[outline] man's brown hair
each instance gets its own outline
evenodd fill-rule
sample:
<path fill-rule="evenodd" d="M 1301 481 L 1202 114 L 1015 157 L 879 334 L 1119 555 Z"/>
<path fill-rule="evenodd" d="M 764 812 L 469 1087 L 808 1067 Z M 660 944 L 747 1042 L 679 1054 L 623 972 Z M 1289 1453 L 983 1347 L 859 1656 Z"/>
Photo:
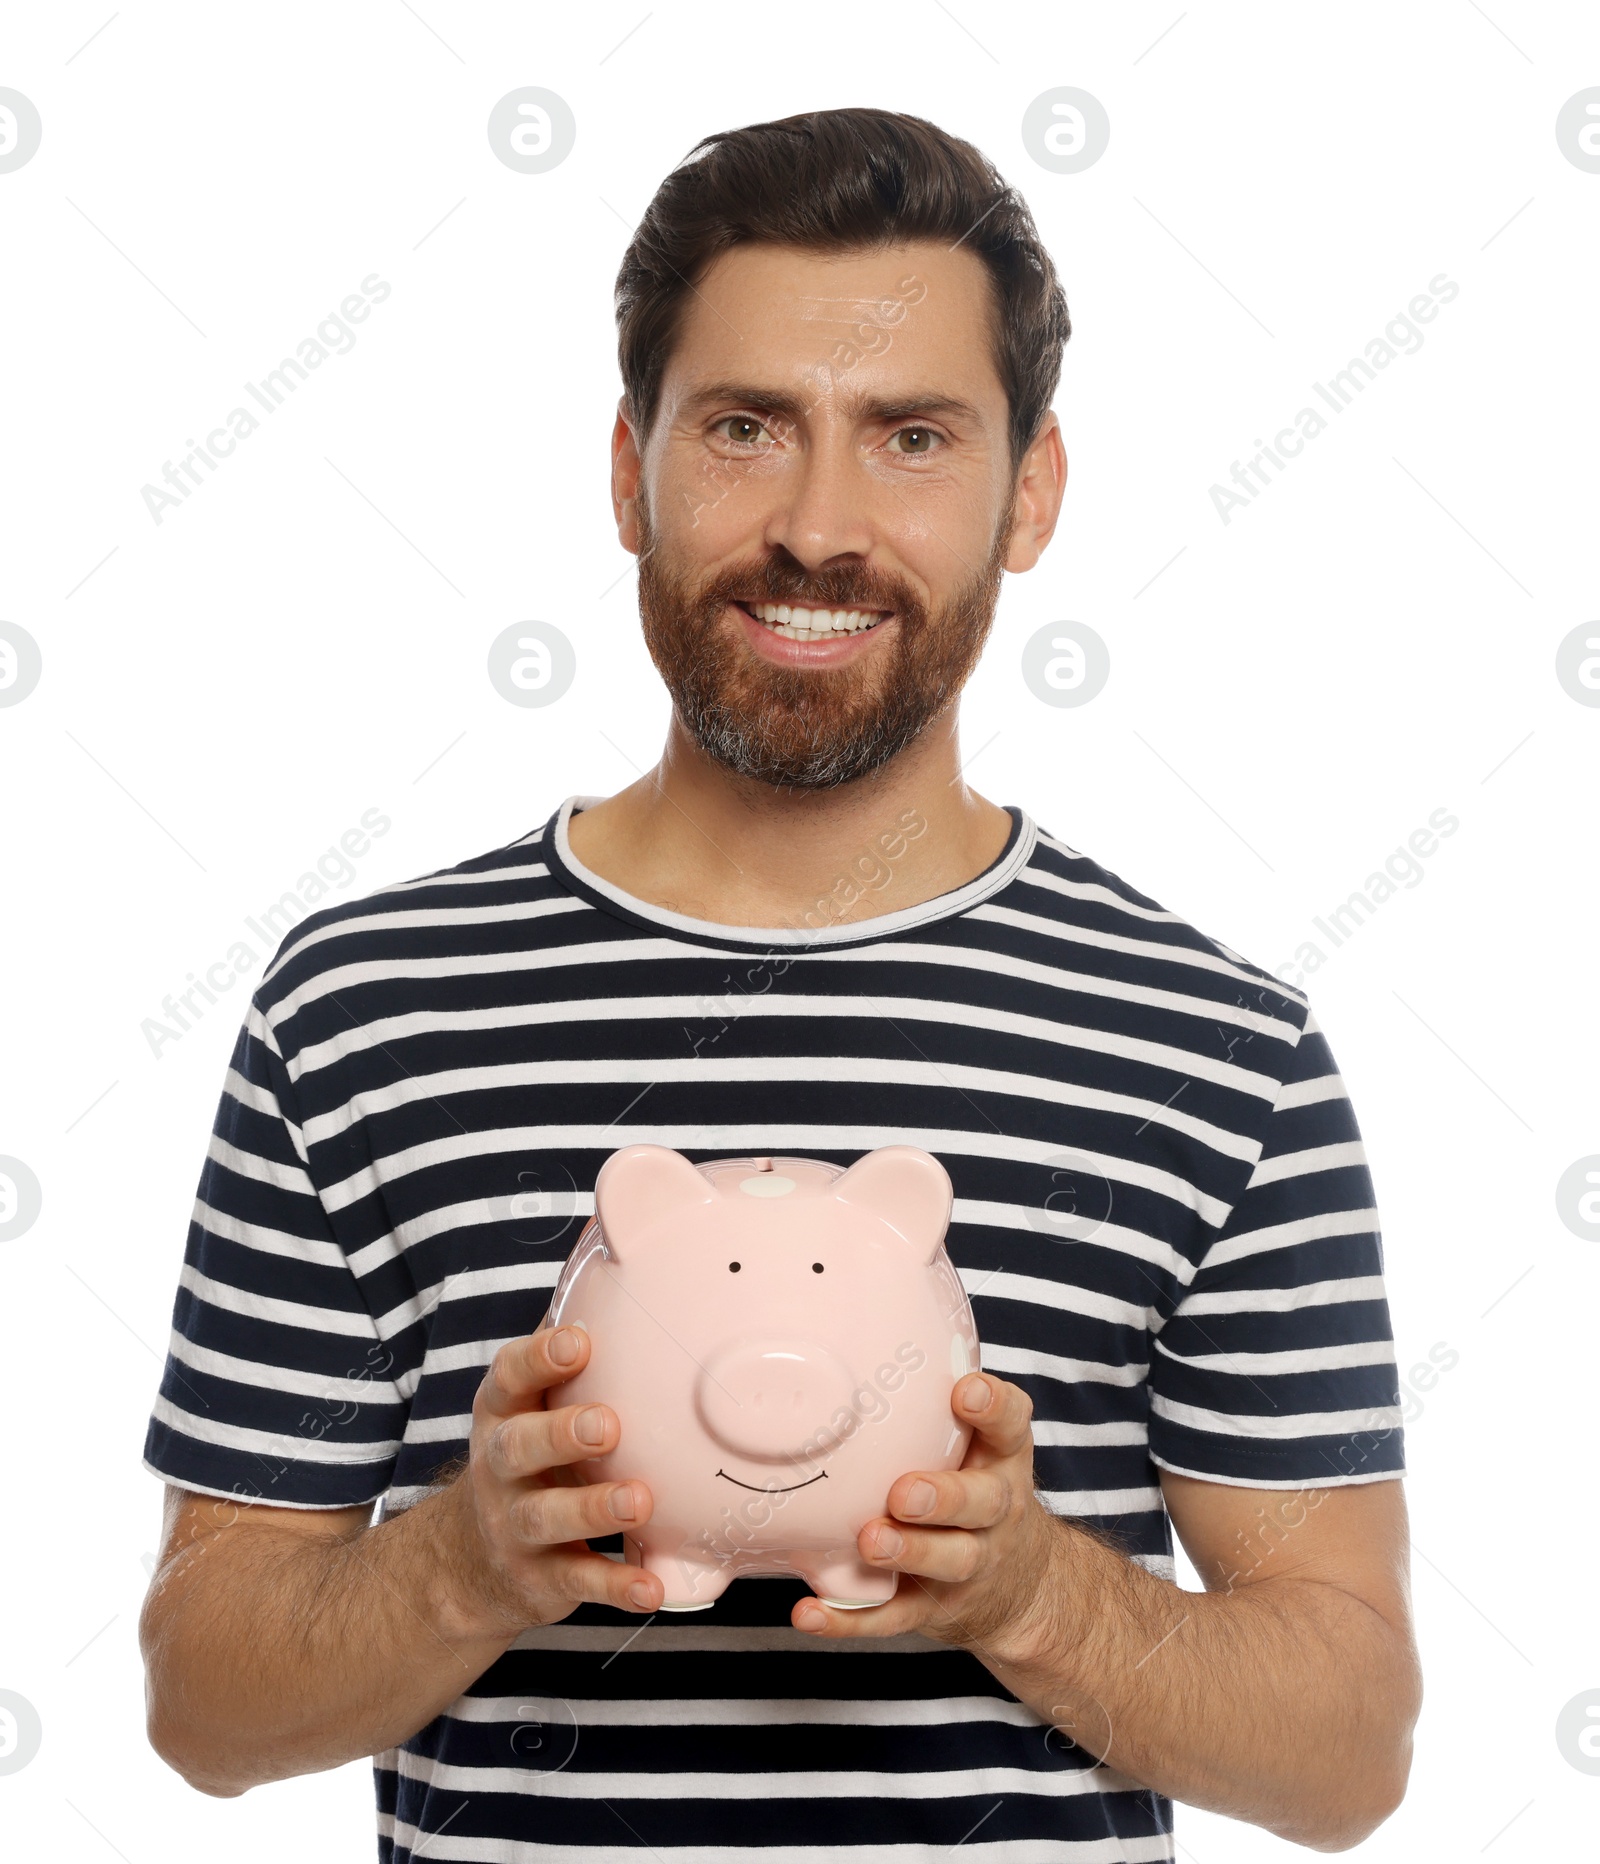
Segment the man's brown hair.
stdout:
<path fill-rule="evenodd" d="M 853 108 L 810 113 L 706 136 L 661 184 L 624 255 L 615 288 L 620 364 L 627 415 L 642 437 L 650 429 L 685 301 L 715 257 L 737 244 L 765 242 L 820 252 L 871 249 L 921 239 L 966 247 L 985 265 L 993 284 L 991 324 L 995 365 L 1008 399 L 1010 454 L 1014 472 L 1034 439 L 1054 395 L 1070 324 L 1063 290 L 1024 201 L 977 148 L 918 117 L 873 109 Z"/>

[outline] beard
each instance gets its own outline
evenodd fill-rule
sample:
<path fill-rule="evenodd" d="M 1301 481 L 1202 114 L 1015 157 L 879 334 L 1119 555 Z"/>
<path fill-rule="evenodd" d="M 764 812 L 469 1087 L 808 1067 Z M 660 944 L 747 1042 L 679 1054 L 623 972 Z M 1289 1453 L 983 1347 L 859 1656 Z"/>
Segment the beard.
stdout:
<path fill-rule="evenodd" d="M 930 612 L 904 578 L 857 562 L 811 572 L 781 548 L 773 558 L 728 567 L 703 583 L 665 563 L 642 497 L 639 501 L 639 602 L 645 642 L 684 727 L 704 753 L 729 772 L 779 788 L 817 791 L 847 784 L 882 767 L 907 747 L 955 700 L 976 663 L 993 623 L 1008 540 L 1006 526 L 998 527 L 985 565 L 938 608 Z M 897 622 L 888 648 L 847 666 L 804 670 L 761 661 L 724 617 L 729 602 L 794 604 L 832 609 L 892 610 Z"/>

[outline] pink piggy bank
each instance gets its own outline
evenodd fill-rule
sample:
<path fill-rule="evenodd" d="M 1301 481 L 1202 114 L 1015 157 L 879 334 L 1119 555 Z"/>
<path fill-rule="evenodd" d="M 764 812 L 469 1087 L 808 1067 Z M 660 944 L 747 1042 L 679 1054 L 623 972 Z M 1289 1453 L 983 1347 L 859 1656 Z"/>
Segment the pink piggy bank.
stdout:
<path fill-rule="evenodd" d="M 594 1215 L 567 1260 L 553 1294 L 547 1322 L 583 1326 L 592 1340 L 588 1365 L 551 1396 L 556 1403 L 603 1401 L 617 1412 L 622 1430 L 616 1451 L 574 1466 L 582 1481 L 643 1479 L 655 1500 L 649 1522 L 625 1539 L 629 1560 L 662 1577 L 667 1611 L 704 1610 L 741 1574 L 801 1576 L 826 1603 L 847 1609 L 881 1604 L 894 1595 L 898 1575 L 863 1562 L 855 1542 L 865 1522 L 885 1513 L 888 1488 L 902 1473 L 958 1467 L 971 1435 L 950 1409 L 954 1383 L 979 1365 L 979 1343 L 966 1293 L 943 1246 L 953 1195 L 945 1168 L 927 1152 L 899 1144 L 868 1153 L 849 1169 L 793 1156 L 725 1159 L 694 1166 L 677 1151 L 642 1143 L 614 1152 L 597 1175 Z"/>

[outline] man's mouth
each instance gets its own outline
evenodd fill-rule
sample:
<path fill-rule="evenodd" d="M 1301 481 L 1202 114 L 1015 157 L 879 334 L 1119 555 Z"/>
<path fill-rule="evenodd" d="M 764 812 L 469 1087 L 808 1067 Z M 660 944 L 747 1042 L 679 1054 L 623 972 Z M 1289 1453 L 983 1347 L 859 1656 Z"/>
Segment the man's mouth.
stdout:
<path fill-rule="evenodd" d="M 776 603 L 740 601 L 737 605 L 776 634 L 797 641 L 831 640 L 861 633 L 881 623 L 892 611 L 856 608 L 828 609 Z"/>

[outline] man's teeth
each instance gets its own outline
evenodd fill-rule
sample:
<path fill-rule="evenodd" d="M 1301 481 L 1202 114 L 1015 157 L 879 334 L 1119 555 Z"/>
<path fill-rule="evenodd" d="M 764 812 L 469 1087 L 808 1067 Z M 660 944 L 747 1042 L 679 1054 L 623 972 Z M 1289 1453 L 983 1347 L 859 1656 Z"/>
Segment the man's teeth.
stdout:
<path fill-rule="evenodd" d="M 884 618 L 882 612 L 851 609 L 828 610 L 767 603 L 748 604 L 751 614 L 779 634 L 791 639 L 810 640 L 842 634 L 854 634 L 872 626 Z"/>

